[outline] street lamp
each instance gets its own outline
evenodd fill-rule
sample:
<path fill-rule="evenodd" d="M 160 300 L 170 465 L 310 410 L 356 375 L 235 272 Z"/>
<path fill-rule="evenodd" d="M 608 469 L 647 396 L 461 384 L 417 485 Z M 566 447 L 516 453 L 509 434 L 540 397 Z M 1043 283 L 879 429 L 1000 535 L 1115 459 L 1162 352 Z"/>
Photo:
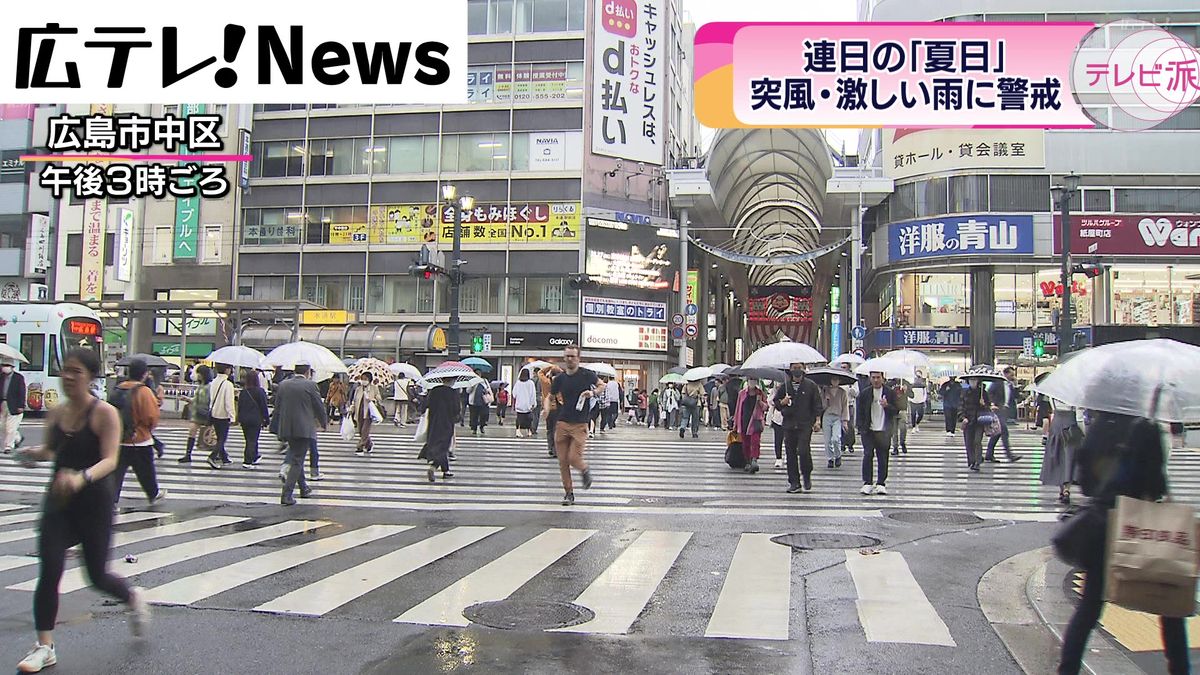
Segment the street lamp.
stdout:
<path fill-rule="evenodd" d="M 1071 288 L 1072 275 L 1070 213 L 1071 202 L 1079 190 L 1080 177 L 1072 173 L 1063 177 L 1063 184 L 1054 186 L 1051 189 L 1055 203 L 1060 212 L 1061 265 L 1062 305 L 1060 313 L 1058 355 L 1060 363 L 1073 346 L 1074 341 L 1071 311 L 1072 307 Z"/>
<path fill-rule="evenodd" d="M 462 212 L 474 210 L 474 198 L 469 195 L 458 196 L 456 186 L 452 184 L 443 184 L 442 189 L 443 201 L 453 210 L 452 258 L 448 273 L 451 285 L 450 310 L 450 331 L 448 351 L 450 357 L 457 358 L 460 354 L 461 345 L 460 336 L 460 288 L 462 279 L 461 266 L 466 263 L 461 259 L 461 234 Z"/>

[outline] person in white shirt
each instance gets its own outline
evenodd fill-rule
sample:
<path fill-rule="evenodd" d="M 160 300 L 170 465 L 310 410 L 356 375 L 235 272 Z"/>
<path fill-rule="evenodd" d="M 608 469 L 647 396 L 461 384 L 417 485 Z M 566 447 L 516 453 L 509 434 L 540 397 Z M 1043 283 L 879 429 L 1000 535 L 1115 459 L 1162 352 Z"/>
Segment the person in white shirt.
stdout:
<path fill-rule="evenodd" d="M 232 463 L 226 450 L 226 443 L 232 421 L 236 416 L 235 399 L 235 388 L 228 376 L 230 366 L 223 364 L 216 364 L 216 370 L 217 374 L 213 381 L 208 384 L 211 404 L 211 421 L 217 435 L 217 445 L 206 461 L 212 469 L 220 469 L 223 465 Z"/>
<path fill-rule="evenodd" d="M 537 388 L 529 369 L 522 369 L 517 381 L 512 390 L 513 403 L 517 416 L 517 437 L 528 437 L 533 435 L 532 424 L 533 411 L 537 406 Z"/>
<path fill-rule="evenodd" d="M 408 390 L 411 380 L 407 378 L 397 378 L 393 385 L 393 398 L 395 409 L 393 420 L 394 424 L 401 428 L 406 428 L 410 415 L 409 411 L 410 405 L 410 399 Z"/>
<path fill-rule="evenodd" d="M 913 433 L 918 432 L 920 425 L 925 415 L 928 396 L 927 379 L 919 374 L 916 381 L 910 389 L 908 396 L 909 400 L 910 427 Z"/>
<path fill-rule="evenodd" d="M 864 495 L 887 495 L 886 482 L 888 474 L 888 445 L 898 409 L 894 390 L 884 385 L 884 373 L 873 371 L 870 375 L 870 386 L 864 388 L 857 398 L 856 425 L 863 443 L 863 455 L 862 472 L 863 486 L 860 492 Z M 878 464 L 877 480 L 872 482 L 873 459 Z"/>
<path fill-rule="evenodd" d="M 620 386 L 615 378 L 609 380 L 605 387 L 604 404 L 599 432 L 603 433 L 608 429 L 615 429 L 617 420 L 619 416 L 621 401 Z"/>

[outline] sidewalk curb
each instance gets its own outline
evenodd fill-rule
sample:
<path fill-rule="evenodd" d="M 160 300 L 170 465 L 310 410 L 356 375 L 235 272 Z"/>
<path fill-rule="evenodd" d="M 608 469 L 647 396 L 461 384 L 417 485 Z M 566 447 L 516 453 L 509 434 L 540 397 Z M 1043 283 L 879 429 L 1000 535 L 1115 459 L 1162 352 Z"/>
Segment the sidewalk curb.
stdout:
<path fill-rule="evenodd" d="M 1027 595 L 1027 584 L 1045 569 L 1046 563 L 1052 556 L 1051 548 L 1045 547 L 1024 552 L 1003 560 L 984 573 L 977 586 L 977 596 L 982 612 L 1023 672 L 1032 675 L 1042 675 L 1055 672 L 1060 644 L 1058 636 L 1046 625 Z"/>

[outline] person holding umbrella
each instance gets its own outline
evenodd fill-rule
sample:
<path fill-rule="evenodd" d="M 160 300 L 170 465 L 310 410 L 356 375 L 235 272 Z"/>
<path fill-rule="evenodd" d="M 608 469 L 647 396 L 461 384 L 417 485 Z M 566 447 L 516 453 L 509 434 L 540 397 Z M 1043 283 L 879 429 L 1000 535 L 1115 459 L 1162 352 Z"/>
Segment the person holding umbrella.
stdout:
<path fill-rule="evenodd" d="M 939 386 L 939 391 L 943 404 L 944 423 L 947 436 L 954 436 L 956 432 L 963 392 L 963 387 L 958 381 L 957 376 L 952 374 Z"/>
<path fill-rule="evenodd" d="M 765 426 L 765 417 L 768 406 L 766 397 L 756 379 L 749 379 L 745 390 L 741 391 L 738 396 L 731 427 L 741 436 L 743 451 L 747 460 L 744 470 L 748 473 L 755 473 L 759 471 L 758 460 L 760 455 L 761 439 Z"/>
<path fill-rule="evenodd" d="M 1007 458 L 1009 462 L 1017 462 L 1023 457 L 1013 453 L 1010 443 L 1008 424 L 1017 417 L 1017 392 L 1015 384 L 1015 369 L 1010 366 L 1005 368 L 1003 381 L 993 383 L 989 388 L 988 393 L 992 403 L 992 411 L 998 419 L 1000 424 L 1000 433 L 991 437 L 988 444 L 985 462 L 996 462 L 995 455 L 995 449 L 998 441 L 1002 441 Z"/>
<path fill-rule="evenodd" d="M 787 381 L 778 387 L 773 397 L 774 404 L 782 413 L 789 485 L 787 492 L 793 494 L 803 491 L 811 491 L 811 475 L 813 468 L 811 453 L 811 435 L 818 428 L 823 410 L 820 391 L 815 383 L 805 377 L 805 363 L 797 362 L 791 364 Z"/>
<path fill-rule="evenodd" d="M 973 377 L 968 373 L 964 378 L 968 386 L 962 393 L 960 418 L 963 424 L 964 441 L 968 462 L 968 469 L 979 473 L 982 461 L 982 442 L 985 426 L 990 426 L 990 420 L 985 417 L 993 407 L 987 388 L 983 384 L 983 378 L 979 376 Z"/>
<path fill-rule="evenodd" d="M 373 442 L 371 438 L 371 430 L 374 420 L 371 407 L 379 407 L 380 393 L 378 386 L 374 384 L 374 377 L 371 372 L 363 370 L 359 377 L 359 383 L 354 392 L 351 408 L 351 416 L 359 436 L 356 451 L 358 456 L 369 455 L 373 448 Z"/>

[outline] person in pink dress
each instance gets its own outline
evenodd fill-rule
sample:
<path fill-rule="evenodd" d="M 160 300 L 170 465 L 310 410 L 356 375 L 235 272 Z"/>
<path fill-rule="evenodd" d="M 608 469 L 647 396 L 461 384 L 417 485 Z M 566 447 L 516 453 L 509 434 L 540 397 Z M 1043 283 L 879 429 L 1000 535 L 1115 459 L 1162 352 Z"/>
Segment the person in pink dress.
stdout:
<path fill-rule="evenodd" d="M 742 446 L 746 459 L 745 472 L 754 474 L 759 470 L 758 461 L 760 450 L 761 437 L 765 427 L 765 416 L 768 406 L 766 397 L 756 380 L 749 380 L 746 387 L 738 394 L 734 416 L 734 430 L 742 437 Z"/>

